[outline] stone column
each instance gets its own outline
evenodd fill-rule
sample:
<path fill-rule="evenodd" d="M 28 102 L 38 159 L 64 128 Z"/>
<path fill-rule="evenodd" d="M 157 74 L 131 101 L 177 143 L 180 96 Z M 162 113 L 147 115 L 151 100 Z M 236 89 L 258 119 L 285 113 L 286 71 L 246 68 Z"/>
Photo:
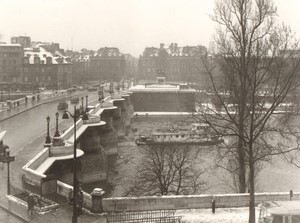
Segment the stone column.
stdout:
<path fill-rule="evenodd" d="M 100 143 L 101 145 L 104 149 L 106 155 L 114 155 L 118 153 L 118 135 L 116 131 L 113 126 L 113 118 L 116 111 L 117 113 L 118 108 L 114 106 L 111 107 L 105 108 L 101 114 L 101 120 L 106 122 L 106 124 L 100 128 Z"/>
<path fill-rule="evenodd" d="M 84 151 L 84 156 L 80 159 L 81 165 L 81 173 L 82 173 L 81 177 L 83 183 L 89 183 L 96 182 L 102 180 L 107 180 L 107 159 L 104 150 L 100 144 L 100 130 L 105 124 L 103 121 L 103 125 L 97 126 L 89 126 L 87 129 L 79 139 L 79 143 L 80 149 Z"/>
<path fill-rule="evenodd" d="M 115 113 L 114 111 L 113 122 L 113 126 L 117 133 L 118 137 L 122 137 L 125 136 L 125 129 L 124 118 L 123 116 L 126 111 L 125 110 L 125 99 L 121 98 L 119 99 L 113 99 L 113 105 L 117 107 L 117 109 Z"/>

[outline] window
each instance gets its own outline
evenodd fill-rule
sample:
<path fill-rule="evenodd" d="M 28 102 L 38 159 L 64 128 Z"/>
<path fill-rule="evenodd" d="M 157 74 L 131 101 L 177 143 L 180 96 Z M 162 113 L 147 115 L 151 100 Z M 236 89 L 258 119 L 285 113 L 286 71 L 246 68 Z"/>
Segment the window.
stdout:
<path fill-rule="evenodd" d="M 16 61 L 17 60 L 13 59 L 13 65 L 16 65 Z"/>
<path fill-rule="evenodd" d="M 47 80 L 48 78 L 48 81 L 51 81 L 51 76 L 48 76 Z"/>
<path fill-rule="evenodd" d="M 3 65 L 6 65 L 6 59 L 3 59 Z"/>

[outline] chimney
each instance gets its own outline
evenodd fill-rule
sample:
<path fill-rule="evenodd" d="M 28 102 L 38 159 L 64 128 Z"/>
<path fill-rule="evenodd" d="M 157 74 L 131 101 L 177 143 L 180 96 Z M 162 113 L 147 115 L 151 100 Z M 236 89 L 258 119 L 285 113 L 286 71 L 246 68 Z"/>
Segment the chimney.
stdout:
<path fill-rule="evenodd" d="M 164 47 L 164 43 L 160 43 L 160 49 L 162 50 Z"/>
<path fill-rule="evenodd" d="M 34 64 L 40 64 L 40 59 L 38 55 L 34 55 Z"/>
<path fill-rule="evenodd" d="M 46 56 L 46 64 L 52 64 L 52 57 L 48 56 L 47 58 Z"/>

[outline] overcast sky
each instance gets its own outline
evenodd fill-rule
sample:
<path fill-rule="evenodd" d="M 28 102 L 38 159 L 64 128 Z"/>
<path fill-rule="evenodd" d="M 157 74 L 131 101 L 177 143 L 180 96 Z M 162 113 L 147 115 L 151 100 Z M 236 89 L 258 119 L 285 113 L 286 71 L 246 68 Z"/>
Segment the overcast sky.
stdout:
<path fill-rule="evenodd" d="M 96 50 L 105 46 L 112 46 L 117 47 L 124 53 L 129 53 L 135 56 L 139 56 L 143 51 L 145 47 L 150 46 L 158 47 L 160 42 L 168 45 L 173 42 L 181 45 L 203 45 L 208 46 L 214 32 L 214 26 L 209 17 L 212 12 L 214 0 L 0 0 L 0 32 L 2 35 L 2 40 L 9 43 L 11 36 L 25 35 L 30 36 L 33 41 L 57 42 L 61 44 L 61 48 L 79 50 L 83 48 Z M 281 20 L 290 25 L 293 30 L 300 34 L 300 0 L 274 0 L 278 8 L 278 13 Z"/>

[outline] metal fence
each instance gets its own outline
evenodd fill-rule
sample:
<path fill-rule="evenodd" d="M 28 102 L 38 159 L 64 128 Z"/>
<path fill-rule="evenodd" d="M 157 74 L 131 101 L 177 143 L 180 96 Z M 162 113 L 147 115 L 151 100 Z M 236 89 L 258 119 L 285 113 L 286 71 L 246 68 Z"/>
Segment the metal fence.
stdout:
<path fill-rule="evenodd" d="M 130 212 L 109 212 L 107 215 L 107 221 L 110 223 L 179 223 L 181 219 L 181 217 L 179 216 L 175 216 L 175 210 L 162 210 L 160 211 L 150 211 Z"/>

